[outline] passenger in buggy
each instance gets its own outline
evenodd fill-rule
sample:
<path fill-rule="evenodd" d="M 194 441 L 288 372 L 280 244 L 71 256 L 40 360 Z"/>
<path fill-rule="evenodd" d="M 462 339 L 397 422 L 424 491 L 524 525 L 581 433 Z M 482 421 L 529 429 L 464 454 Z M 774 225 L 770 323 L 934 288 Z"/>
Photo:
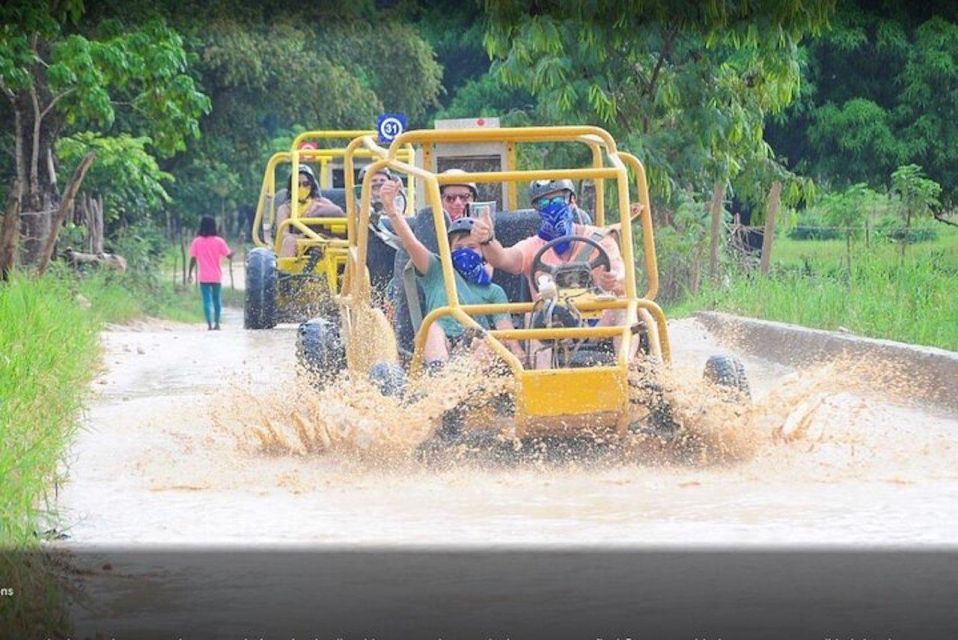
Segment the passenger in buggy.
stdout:
<path fill-rule="evenodd" d="M 459 218 L 447 228 L 460 304 L 503 304 L 508 302 L 504 289 L 493 282 L 472 233 L 476 219 L 464 216 Z M 440 259 L 416 237 L 402 213 L 396 210 L 393 197 L 400 187 L 396 181 L 383 185 L 381 192 L 385 212 L 403 248 L 408 253 L 415 268 L 418 281 L 425 295 L 427 314 L 433 310 L 448 305 Z M 450 315 L 439 319 L 429 327 L 424 352 L 424 360 L 428 367 L 436 368 L 449 359 L 450 353 L 463 344 L 467 334 L 463 326 Z M 476 321 L 485 329 L 514 329 L 511 316 L 505 312 L 487 316 L 476 316 Z M 516 341 L 507 341 L 507 345 L 521 360 L 526 357 Z"/>
<path fill-rule="evenodd" d="M 292 195 L 294 192 L 291 188 L 287 193 L 287 199 L 276 211 L 276 229 L 292 215 L 294 205 L 300 218 L 341 217 L 345 216 L 344 210 L 328 199 L 322 196 L 318 182 L 311 168 L 305 165 L 300 165 L 298 173 L 298 181 L 294 199 Z M 287 226 L 283 232 L 281 249 L 279 253 L 279 257 L 292 257 L 296 255 L 296 241 L 303 236 L 294 226 Z"/>

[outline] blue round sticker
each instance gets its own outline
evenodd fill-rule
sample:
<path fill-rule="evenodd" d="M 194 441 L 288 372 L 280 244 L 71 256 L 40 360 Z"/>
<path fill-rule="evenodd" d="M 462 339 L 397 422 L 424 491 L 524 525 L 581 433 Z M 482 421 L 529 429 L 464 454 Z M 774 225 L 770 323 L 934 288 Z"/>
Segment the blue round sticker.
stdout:
<path fill-rule="evenodd" d="M 405 114 L 397 113 L 386 113 L 379 116 L 377 122 L 377 126 L 380 142 L 384 144 L 388 144 L 406 130 L 407 126 L 407 122 Z"/>

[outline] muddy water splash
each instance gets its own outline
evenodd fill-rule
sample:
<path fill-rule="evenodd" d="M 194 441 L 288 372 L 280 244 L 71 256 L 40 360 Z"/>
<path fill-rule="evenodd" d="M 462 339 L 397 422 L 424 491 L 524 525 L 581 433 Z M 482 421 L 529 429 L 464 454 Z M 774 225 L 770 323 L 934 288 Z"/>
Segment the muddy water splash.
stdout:
<path fill-rule="evenodd" d="M 301 455 L 328 454 L 379 465 L 410 460 L 421 445 L 432 438 L 441 425 L 443 415 L 463 405 L 471 412 L 482 412 L 512 392 L 512 380 L 501 367 L 479 365 L 469 359 L 455 359 L 435 375 L 423 376 L 409 384 L 401 395 L 383 395 L 378 387 L 363 376 L 344 374 L 332 380 L 322 380 L 301 370 L 295 381 L 279 394 L 267 396 L 248 388 L 241 388 L 231 396 L 228 405 L 217 409 L 213 415 L 219 426 L 236 434 L 241 445 L 247 450 L 273 455 L 282 454 Z"/>
<path fill-rule="evenodd" d="M 420 447 L 435 436 L 445 414 L 460 405 L 478 416 L 471 427 L 496 432 L 499 441 L 512 439 L 512 424 L 507 417 L 491 415 L 488 408 L 514 392 L 513 380 L 503 368 L 487 367 L 479 372 L 474 362 L 460 358 L 438 374 L 421 378 L 401 396 L 383 396 L 377 387 L 361 376 L 343 375 L 334 380 L 320 381 L 303 373 L 283 394 L 267 396 L 246 388 L 232 393 L 228 405 L 215 410 L 216 423 L 234 434 L 246 452 L 253 454 L 310 456 L 331 455 L 378 466 L 411 460 Z M 825 428 L 827 409 L 834 408 L 836 399 L 835 380 L 845 380 L 844 393 L 874 391 L 881 377 L 865 364 L 837 361 L 788 375 L 771 392 L 753 401 L 745 395 L 704 380 L 700 372 L 688 369 L 667 370 L 637 367 L 630 372 L 630 391 L 634 409 L 633 431 L 621 441 L 600 430 L 582 432 L 618 457 L 618 462 L 704 466 L 741 463 L 784 443 L 836 441 L 863 443 L 861 434 Z M 566 447 L 560 457 L 565 464 L 594 460 L 595 448 Z M 526 458 L 549 459 L 540 442 L 510 443 L 517 454 L 525 446 Z M 661 428 L 653 407 L 657 404 L 666 408 L 675 432 Z M 846 405 L 841 410 L 851 413 L 866 405 Z"/>
<path fill-rule="evenodd" d="M 518 464 L 493 464 L 471 457 L 440 467 L 421 463 L 413 453 L 439 427 L 440 415 L 475 393 L 499 397 L 496 377 L 467 366 L 459 378 L 428 378 L 402 402 L 384 398 L 366 380 L 337 380 L 321 391 L 294 379 L 292 358 L 295 328 L 244 333 L 235 322 L 216 335 L 167 327 L 106 334 L 108 370 L 94 386 L 100 392 L 74 448 L 69 484 L 60 491 L 60 505 L 75 543 L 387 545 L 608 544 L 955 544 L 958 514 L 958 419 L 909 403 L 913 381 L 895 379 L 894 367 L 868 368 L 856 361 L 795 371 L 762 360 L 745 358 L 754 400 L 748 406 L 703 392 L 702 365 L 716 349 L 715 340 L 690 320 L 670 325 L 677 361 L 672 380 L 659 381 L 688 437 L 670 440 L 638 434 L 621 446 L 604 445 L 598 458 L 589 448 L 571 444 L 559 465 L 548 456 L 518 456 Z"/>

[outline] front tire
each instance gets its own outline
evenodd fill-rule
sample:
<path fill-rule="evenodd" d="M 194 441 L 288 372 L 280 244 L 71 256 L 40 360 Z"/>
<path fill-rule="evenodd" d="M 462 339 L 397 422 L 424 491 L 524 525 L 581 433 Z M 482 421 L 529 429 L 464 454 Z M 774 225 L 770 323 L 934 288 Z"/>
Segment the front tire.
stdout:
<path fill-rule="evenodd" d="M 713 355 L 707 361 L 703 375 L 705 379 L 719 386 L 739 393 L 746 398 L 751 397 L 749 384 L 744 366 L 737 358 L 729 355 Z"/>
<path fill-rule="evenodd" d="M 276 256 L 274 252 L 262 247 L 257 247 L 248 254 L 246 261 L 246 287 L 244 313 L 244 325 L 246 329 L 257 330 L 273 328 L 277 322 L 277 306 L 276 302 L 278 274 Z"/>
<path fill-rule="evenodd" d="M 324 318 L 316 318 L 300 324 L 297 336 L 297 360 L 304 369 L 319 380 L 325 380 L 333 377 L 346 368 L 345 346 L 341 338 L 339 324 Z"/>

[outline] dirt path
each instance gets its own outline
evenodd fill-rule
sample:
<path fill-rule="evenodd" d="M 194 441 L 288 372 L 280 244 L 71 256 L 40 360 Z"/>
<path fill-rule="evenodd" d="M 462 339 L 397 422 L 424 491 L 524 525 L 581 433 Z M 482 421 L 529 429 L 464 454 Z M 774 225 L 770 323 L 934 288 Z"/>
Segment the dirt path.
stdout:
<path fill-rule="evenodd" d="M 96 394 L 71 454 L 67 481 L 58 498 L 70 548 L 104 545 L 384 545 L 388 546 L 473 545 L 735 545 L 956 545 L 958 536 L 958 417 L 905 407 L 889 396 L 885 402 L 851 392 L 851 380 L 795 376 L 786 367 L 745 359 L 756 401 L 766 415 L 761 428 L 773 432 L 794 408 L 811 399 L 816 406 L 799 437 L 790 442 L 764 438 L 749 459 L 730 464 L 652 466 L 631 462 L 596 468 L 538 465 L 493 469 L 472 466 L 440 471 L 407 464 L 396 468 L 358 465 L 326 455 L 288 455 L 259 453 L 229 422 L 229 417 L 249 414 L 291 382 L 295 328 L 287 325 L 267 332 L 244 332 L 239 311 L 228 308 L 222 333 L 195 326 L 153 323 L 105 332 L 105 370 L 94 382 Z M 671 324 L 677 362 L 698 376 L 705 358 L 720 347 L 694 319 Z M 790 396 L 771 396 L 785 380 L 794 387 Z"/>
<path fill-rule="evenodd" d="M 890 392 L 861 395 L 850 370 L 796 373 L 771 363 L 746 358 L 754 396 L 755 449 L 739 462 L 654 465 L 625 460 L 606 466 L 533 464 L 491 469 L 473 464 L 440 471 L 413 464 L 371 465 L 322 454 L 263 453 L 241 425 L 257 424 L 261 415 L 283 418 L 275 400 L 293 381 L 295 326 L 263 332 L 244 332 L 239 310 L 227 309 L 223 331 L 157 322 L 105 332 L 105 369 L 94 382 L 96 394 L 76 440 L 58 502 L 68 540 L 51 544 L 74 553 L 81 602 L 72 607 L 76 638 L 402 637 L 373 621 L 405 624 L 418 631 L 438 614 L 423 603 L 444 603 L 433 637 L 447 637 L 456 622 L 472 634 L 492 620 L 552 624 L 553 637 L 588 637 L 560 626 L 575 611 L 575 620 L 620 620 L 615 629 L 648 630 L 627 615 L 635 597 L 686 635 L 656 634 L 647 637 L 692 637 L 693 629 L 733 630 L 746 621 L 761 627 L 760 619 L 808 626 L 807 612 L 864 611 L 890 629 L 917 610 L 953 611 L 955 553 L 892 566 L 894 558 L 781 555 L 762 561 L 761 549 L 854 548 L 958 549 L 958 417 L 902 406 Z M 670 325 L 679 370 L 698 380 L 705 359 L 719 347 L 694 319 Z M 339 415 L 343 399 L 330 399 L 329 414 L 374 430 L 391 419 L 372 405 L 361 416 Z M 417 555 L 413 549 L 502 549 L 519 547 L 541 553 L 502 552 L 485 557 Z M 687 549 L 734 548 L 740 553 L 711 556 L 706 571 Z M 791 442 L 770 437 L 791 416 L 799 416 Z M 624 548 L 665 549 L 667 553 L 620 555 L 594 552 Z M 571 547 L 590 554 L 543 556 L 541 550 Z M 861 619 L 848 613 L 836 628 L 859 631 Z M 893 585 L 881 595 L 861 591 L 861 582 Z M 550 608 L 534 604 L 543 584 L 549 584 Z M 723 605 L 713 609 L 714 594 L 721 592 Z M 636 576 L 654 576 L 651 588 Z M 697 611 L 690 619 L 680 601 Z"/>

